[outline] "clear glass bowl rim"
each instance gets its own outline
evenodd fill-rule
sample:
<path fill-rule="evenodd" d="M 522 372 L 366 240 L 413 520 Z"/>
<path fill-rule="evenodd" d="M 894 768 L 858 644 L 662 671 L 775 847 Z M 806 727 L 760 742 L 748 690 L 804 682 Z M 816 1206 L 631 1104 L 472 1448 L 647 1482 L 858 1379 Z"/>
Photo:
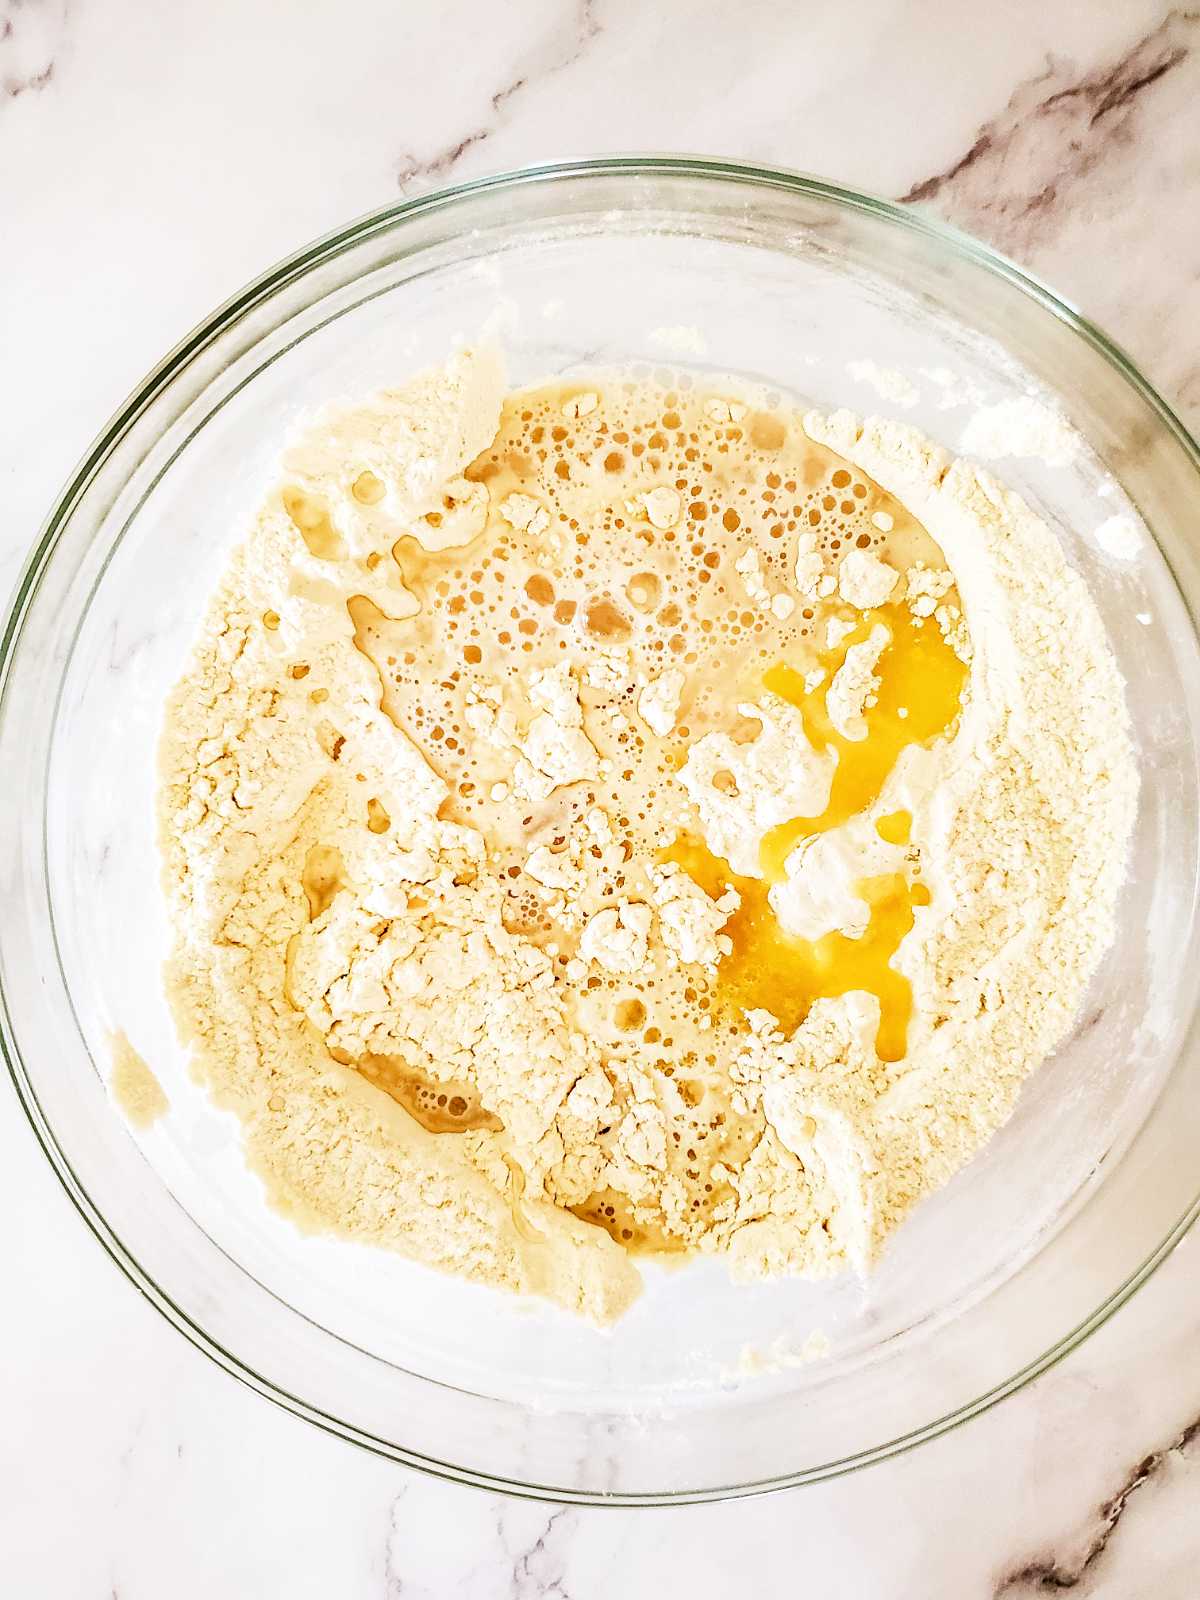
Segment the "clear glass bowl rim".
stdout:
<path fill-rule="evenodd" d="M 955 226 L 873 195 L 786 168 L 736 163 L 700 156 L 629 154 L 540 163 L 447 186 L 372 211 L 298 249 L 239 290 L 185 336 L 134 389 L 93 441 L 55 501 L 21 570 L 0 629 L 0 706 L 29 605 L 63 532 L 94 478 L 144 412 L 210 343 L 285 285 L 373 236 L 387 233 L 426 213 L 452 210 L 477 194 L 594 177 L 678 177 L 785 190 L 877 217 L 1003 278 L 1059 320 L 1095 350 L 1153 410 L 1200 475 L 1200 444 L 1123 349 L 1077 308 L 1024 268 Z M 874 1447 L 784 1477 L 699 1491 L 607 1495 L 498 1478 L 431 1457 L 348 1425 L 281 1388 L 226 1349 L 182 1310 L 127 1250 L 81 1184 L 42 1111 L 10 1030 L 6 1000 L 0 983 L 0 1049 L 24 1113 L 53 1171 L 92 1234 L 133 1285 L 193 1346 L 251 1390 L 333 1436 L 433 1477 L 529 1499 L 615 1506 L 665 1506 L 733 1498 L 829 1480 L 896 1456 L 952 1430 L 1018 1391 L 1059 1362 L 1102 1326 L 1152 1275 L 1200 1216 L 1200 1191 L 1160 1243 L 1096 1310 L 1008 1379 L 923 1426 Z"/>

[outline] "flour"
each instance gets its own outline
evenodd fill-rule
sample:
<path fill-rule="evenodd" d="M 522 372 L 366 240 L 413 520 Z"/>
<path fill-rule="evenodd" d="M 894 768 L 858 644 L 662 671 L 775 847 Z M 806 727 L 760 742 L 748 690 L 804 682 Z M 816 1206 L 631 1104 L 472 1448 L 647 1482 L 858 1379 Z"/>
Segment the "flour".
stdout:
<path fill-rule="evenodd" d="M 893 405 L 910 408 L 916 405 L 920 398 L 920 391 L 905 374 L 893 368 L 883 367 L 869 358 L 848 362 L 847 369 L 853 378 L 873 388 L 879 397 Z"/>
<path fill-rule="evenodd" d="M 880 838 L 874 816 L 863 815 L 814 837 L 787 858 L 785 879 L 769 891 L 770 903 L 784 929 L 802 939 L 817 940 L 832 929 L 853 938 L 860 938 L 868 926 L 869 906 L 855 888 L 862 879 L 899 871 L 905 861 L 905 849 Z"/>
<path fill-rule="evenodd" d="M 515 742 L 519 755 L 512 775 L 517 794 L 534 801 L 547 799 L 557 788 L 597 776 L 599 769 L 597 752 L 583 731 L 577 688 L 569 668 L 561 666 L 534 675 L 530 687 L 530 701 L 537 711 L 526 733 Z"/>
<path fill-rule="evenodd" d="M 328 496 L 339 505 L 338 531 L 353 556 L 378 549 L 382 535 L 412 532 L 431 550 L 465 543 L 479 531 L 479 513 L 487 503 L 478 486 L 466 482 L 458 474 L 492 438 L 503 392 L 503 369 L 494 351 L 467 350 L 453 357 L 442 371 L 424 375 L 402 390 L 384 390 L 363 404 L 330 406 L 284 457 L 285 471 L 300 489 L 315 496 Z"/>
<path fill-rule="evenodd" d="M 816 596 L 819 588 L 826 576 L 825 563 L 814 536 L 802 533 L 798 539 L 793 570 L 796 587 L 801 596 L 807 598 Z"/>
<path fill-rule="evenodd" d="M 655 528 L 666 531 L 678 525 L 682 511 L 682 501 L 678 492 L 670 487 L 661 485 L 625 500 L 626 510 L 634 517 L 644 516 Z"/>
<path fill-rule="evenodd" d="M 677 669 L 669 669 L 642 687 L 637 699 L 637 713 L 657 735 L 665 738 L 674 728 L 686 679 L 684 673 Z"/>
<path fill-rule="evenodd" d="M 754 877 L 760 876 L 759 845 L 767 830 L 796 816 L 819 814 L 827 800 L 833 763 L 827 756 L 812 749 L 805 735 L 801 714 L 788 704 L 768 697 L 759 702 L 739 704 L 739 713 L 762 728 L 756 738 L 743 744 L 724 732 L 709 733 L 692 745 L 678 780 L 695 805 L 707 843 L 714 854 L 728 861 L 736 873 Z"/>
<path fill-rule="evenodd" d="M 169 1110 L 169 1102 L 165 1092 L 154 1073 L 123 1032 L 116 1031 L 110 1037 L 112 1061 L 109 1083 L 110 1091 L 130 1123 L 141 1131 L 147 1129 Z"/>
<path fill-rule="evenodd" d="M 906 573 L 906 597 L 911 610 L 915 616 L 926 618 L 934 615 L 938 605 L 953 584 L 953 575 L 944 570 L 933 570 L 918 562 Z"/>
<path fill-rule="evenodd" d="M 962 448 L 966 454 L 989 460 L 1017 457 L 1035 458 L 1052 467 L 1068 466 L 1078 456 L 1081 445 L 1080 436 L 1060 409 L 1032 395 L 1025 395 L 976 408 L 972 413 L 962 434 Z"/>
<path fill-rule="evenodd" d="M 622 901 L 615 907 L 598 912 L 585 925 L 579 947 L 581 959 L 585 962 L 594 961 L 609 973 L 635 973 L 645 965 L 648 955 L 648 941 L 652 920 L 650 908 L 646 904 Z"/>
<path fill-rule="evenodd" d="M 312 558 L 277 495 L 272 495 L 213 601 L 204 635 L 168 714 L 164 744 L 163 843 L 177 942 L 169 976 L 172 1001 L 215 1097 L 243 1119 L 248 1157 L 278 1205 L 308 1225 L 340 1228 L 482 1281 L 552 1298 L 594 1320 L 609 1320 L 637 1293 L 638 1277 L 614 1242 L 526 1186 L 520 1228 L 501 1162 L 482 1149 L 486 1126 L 451 1139 L 429 1131 L 403 1107 L 408 1086 L 452 1080 L 470 1056 L 476 1089 L 506 1126 L 533 1141 L 596 1133 L 565 1102 L 596 1054 L 563 1027 L 545 956 L 505 932 L 494 887 L 471 875 L 483 847 L 478 833 L 436 819 L 447 787 L 379 709 L 379 685 L 370 663 L 355 647 L 345 605 L 331 605 L 326 590 L 338 581 L 337 564 Z M 432 454 L 452 479 L 479 445 L 468 424 L 483 403 L 452 374 L 444 390 L 432 382 L 418 389 L 462 451 L 399 444 L 396 458 L 416 462 L 415 487 L 376 454 L 373 466 L 413 522 L 429 500 L 427 462 Z M 320 461 L 342 535 L 358 521 L 347 494 L 337 494 L 335 454 L 320 423 L 291 460 Z M 307 860 L 318 843 L 338 860 L 337 892 L 314 919 L 302 888 Z M 341 1063 L 367 1056 L 393 1063 L 399 1103 Z M 585 1159 L 562 1157 L 554 1177 L 558 1194 L 589 1193 Z M 367 827 L 367 798 L 378 798 L 391 822 L 385 834 Z M 350 462 L 363 459 L 343 415 L 337 423 Z M 279 646 L 290 642 L 303 652 L 304 676 Z M 275 630 L 262 625 L 270 605 L 282 619 Z M 371 411 L 362 436 L 377 435 Z"/>
<path fill-rule="evenodd" d="M 851 1260 L 866 1262 L 919 1196 L 945 1181 L 1009 1115 L 1024 1076 L 1067 1034 L 1088 982 L 1113 936 L 1113 914 L 1136 804 L 1137 783 L 1122 688 L 1097 612 L 1048 530 L 1021 500 L 979 469 L 951 460 L 908 428 L 839 415 L 805 419 L 810 430 L 903 499 L 942 545 L 961 594 L 974 648 L 971 698 L 939 783 L 924 805 L 914 801 L 912 837 L 922 850 L 933 892 L 931 913 L 901 950 L 901 964 L 913 979 L 917 1028 L 905 1060 L 882 1069 L 842 1020 L 837 1003 L 819 1000 L 791 1040 L 755 1032 L 741 1065 L 742 1077 L 761 1086 L 775 1122 L 812 1122 L 809 1157 L 838 1195 L 835 1234 Z M 1072 674 L 1058 672 L 1065 639 L 1071 643 Z M 834 1059 L 843 1063 L 835 1081 L 827 1072 Z"/>
<path fill-rule="evenodd" d="M 713 966 L 733 948 L 731 941 L 720 931 L 741 903 L 737 890 L 729 890 L 714 900 L 676 865 L 650 868 L 653 900 L 660 917 L 663 940 L 669 950 L 682 962 Z"/>
<path fill-rule="evenodd" d="M 515 493 L 508 496 L 498 507 L 500 515 L 515 529 L 536 538 L 546 532 L 550 525 L 549 513 L 538 501 L 527 495 Z"/>
<path fill-rule="evenodd" d="M 867 739 L 868 728 L 863 714 L 880 682 L 874 669 L 890 637 L 884 625 L 876 624 L 866 639 L 848 647 L 843 663 L 834 675 L 826 695 L 826 709 L 833 727 L 844 737 L 853 742 Z"/>
<path fill-rule="evenodd" d="M 747 596 L 757 604 L 770 604 L 770 591 L 764 580 L 760 555 L 758 551 L 752 548 L 742 553 L 735 563 L 735 569 L 742 577 Z"/>
<path fill-rule="evenodd" d="M 603 376 L 506 397 L 497 358 L 470 349 L 403 388 L 317 413 L 284 453 L 281 471 L 215 595 L 164 727 L 160 830 L 175 947 L 167 987 L 199 1073 L 242 1123 L 247 1156 L 272 1201 L 303 1226 L 333 1230 L 491 1286 L 539 1296 L 601 1324 L 621 1315 L 640 1289 L 632 1251 L 710 1251 L 740 1279 L 866 1267 L 915 1203 L 949 1178 L 1009 1114 L 1024 1077 L 1066 1037 L 1111 932 L 1137 793 L 1121 684 L 1092 601 L 1042 522 L 991 478 L 898 425 L 779 412 L 766 399 L 611 381 Z M 803 710 L 761 684 L 764 659 L 791 665 L 851 748 L 870 747 L 891 633 L 877 620 L 848 646 L 857 622 L 883 603 L 943 637 L 971 668 L 960 714 L 947 735 L 906 747 L 862 811 L 799 841 L 768 884 L 764 838 L 831 805 L 836 758 L 810 739 Z M 765 916 L 800 940 L 867 940 L 873 913 L 863 882 L 920 883 L 891 969 L 912 987 L 906 1049 L 881 1057 L 882 1000 L 863 987 L 815 998 L 791 1028 L 745 943 Z"/>
<path fill-rule="evenodd" d="M 838 585 L 842 598 L 855 607 L 866 609 L 882 605 L 894 591 L 899 575 L 895 569 L 870 551 L 852 550 L 838 565 Z"/>
<path fill-rule="evenodd" d="M 1093 537 L 1100 549 L 1116 560 L 1123 562 L 1135 561 L 1143 549 L 1143 540 L 1132 518 L 1123 514 L 1118 514 L 1106 519 L 1096 528 Z"/>

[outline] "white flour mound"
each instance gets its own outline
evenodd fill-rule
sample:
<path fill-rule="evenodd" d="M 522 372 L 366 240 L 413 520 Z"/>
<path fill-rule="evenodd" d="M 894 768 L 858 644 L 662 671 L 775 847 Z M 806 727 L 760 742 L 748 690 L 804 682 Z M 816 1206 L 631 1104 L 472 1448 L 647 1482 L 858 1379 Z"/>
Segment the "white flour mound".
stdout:
<path fill-rule="evenodd" d="M 624 867 L 601 805 L 592 808 L 562 849 L 532 851 L 528 873 L 570 905 L 593 873 L 625 871 L 624 887 L 584 921 L 576 956 L 565 966 L 502 917 L 505 887 L 480 830 L 442 819 L 449 787 L 381 706 L 380 675 L 359 646 L 348 604 L 364 597 L 393 618 L 413 610 L 389 549 L 401 533 L 436 553 L 466 542 L 489 513 L 486 487 L 461 475 L 497 431 L 503 389 L 494 357 L 469 351 L 410 386 L 318 417 L 285 456 L 286 482 L 327 503 L 334 536 L 302 538 L 280 488 L 270 493 L 210 605 L 187 673 L 167 707 L 160 832 L 175 946 L 168 977 L 171 1001 L 212 1095 L 242 1119 L 248 1157 L 273 1199 L 304 1225 L 336 1229 L 478 1282 L 545 1297 L 596 1322 L 612 1321 L 637 1295 L 641 1277 L 624 1247 L 570 1209 L 612 1190 L 663 1215 L 690 1216 L 670 1144 L 688 1109 L 683 1085 L 645 1065 L 615 1062 L 594 1030 L 577 1025 L 571 984 L 586 977 L 692 962 L 690 983 L 717 982 L 737 894 L 712 899 L 681 872 Z M 803 428 L 904 503 L 944 550 L 970 635 L 970 688 L 954 739 L 903 756 L 877 809 L 908 808 L 932 903 L 920 909 L 895 963 L 912 980 L 914 1008 L 905 1058 L 884 1064 L 873 1049 L 879 1003 L 861 992 L 817 1001 L 790 1039 L 760 1010 L 722 1068 L 749 1147 L 711 1167 L 719 1198 L 689 1244 L 724 1255 L 741 1278 L 865 1267 L 915 1202 L 945 1182 L 1009 1116 L 1022 1081 L 1067 1035 L 1112 932 L 1138 787 L 1121 683 L 1094 604 L 1044 523 L 988 474 L 949 458 L 908 427 L 810 414 Z M 593 710 L 581 711 L 582 674 L 569 658 L 532 684 L 524 735 L 504 708 L 478 698 L 471 726 L 492 752 L 517 752 L 493 798 L 523 784 L 529 803 L 581 778 L 603 782 Z M 810 748 L 791 710 L 777 705 L 755 741 L 721 746 L 721 767 L 743 769 L 754 816 L 721 813 L 722 847 L 755 872 L 754 838 L 778 819 L 818 812 L 830 761 Z M 423 1084 L 421 1105 L 467 1108 L 455 1133 L 433 1131 L 377 1085 L 397 1070 Z M 676 682 L 627 679 L 643 727 L 671 735 L 680 699 Z M 830 881 L 803 914 L 837 916 L 840 888 Z M 933 604 L 945 587 L 914 568 L 908 586 Z M 763 786 L 775 768 L 804 792 L 783 797 Z M 870 678 L 868 662 L 845 715 L 854 727 Z M 690 792 L 677 782 L 668 809 L 685 816 Z M 549 518 L 529 513 L 529 537 L 544 537 Z M 792 739 L 791 779 L 773 742 Z"/>

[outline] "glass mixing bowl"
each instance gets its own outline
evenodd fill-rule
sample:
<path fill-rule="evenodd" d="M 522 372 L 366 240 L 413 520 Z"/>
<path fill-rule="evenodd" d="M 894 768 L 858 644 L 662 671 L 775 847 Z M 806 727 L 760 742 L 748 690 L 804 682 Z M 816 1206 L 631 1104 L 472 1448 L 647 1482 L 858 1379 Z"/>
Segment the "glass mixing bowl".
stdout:
<path fill-rule="evenodd" d="M 1200 1181 L 1200 1055 L 1195 1038 L 1199 668 L 1195 625 L 1200 460 L 1194 442 L 1129 362 L 1079 315 L 1005 260 L 914 213 L 794 175 L 680 159 L 612 159 L 544 168 L 464 185 L 379 212 L 287 259 L 217 312 L 154 371 L 105 430 L 56 505 L 22 578 L 2 637 L 0 722 L 0 970 L 3 1047 L 23 1106 L 65 1188 L 110 1255 L 184 1336 L 255 1390 L 339 1436 L 429 1472 L 524 1494 L 625 1503 L 708 1499 L 827 1477 L 927 1440 L 1019 1388 L 1102 1322 L 1144 1280 L 1194 1218 Z M 237 1127 L 192 1082 L 160 989 L 167 938 L 154 839 L 155 752 L 165 692 L 179 674 L 209 593 L 296 417 L 323 399 L 394 383 L 484 330 L 503 343 L 514 383 L 631 361 L 738 372 L 823 408 L 884 409 L 862 360 L 909 374 L 922 394 L 902 415 L 953 448 L 973 407 L 1042 393 L 1062 405 L 1086 444 L 1068 467 L 1014 457 L 998 470 L 1056 526 L 1097 599 L 1125 676 L 1143 776 L 1141 807 L 1116 947 L 1098 975 L 1074 1037 L 1028 1083 L 1011 1123 L 944 1191 L 917 1210 L 871 1278 L 734 1287 L 716 1262 L 649 1274 L 644 1298 L 608 1333 L 358 1245 L 301 1234 L 267 1208 L 240 1159 Z M 123 1030 L 167 1087 L 171 1111 L 137 1137 L 107 1097 L 112 1030 Z M 1101 524 L 1130 505 L 1142 519 L 1137 540 L 1106 538 Z"/>

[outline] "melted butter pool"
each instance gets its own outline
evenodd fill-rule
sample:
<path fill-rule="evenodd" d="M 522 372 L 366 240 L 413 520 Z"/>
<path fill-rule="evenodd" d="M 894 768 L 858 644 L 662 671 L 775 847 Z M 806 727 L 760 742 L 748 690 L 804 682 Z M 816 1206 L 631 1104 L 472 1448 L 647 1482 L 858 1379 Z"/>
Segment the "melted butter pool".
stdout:
<path fill-rule="evenodd" d="M 946 734 L 959 715 L 967 668 L 933 621 L 919 622 L 903 605 L 893 604 L 862 612 L 839 644 L 817 654 L 824 678 L 810 690 L 803 673 L 783 662 L 764 674 L 764 687 L 799 708 L 810 744 L 836 757 L 828 802 L 820 816 L 794 818 L 766 833 L 759 848 L 763 878 L 741 877 L 694 836 L 682 835 L 665 853 L 713 896 L 732 885 L 742 898 L 739 908 L 724 928 L 734 947 L 720 964 L 718 985 L 721 1004 L 742 1010 L 760 1007 L 772 1013 L 789 1036 L 805 1019 L 815 1001 L 861 990 L 876 997 L 881 1011 L 874 1047 L 882 1061 L 891 1062 L 904 1058 L 912 1009 L 912 985 L 891 963 L 914 924 L 916 908 L 930 903 L 929 889 L 900 872 L 862 878 L 854 890 L 869 906 L 868 926 L 857 939 L 834 930 L 813 941 L 790 935 L 780 924 L 769 902 L 770 887 L 784 878 L 787 858 L 801 843 L 871 809 L 904 750 Z M 848 740 L 832 725 L 826 703 L 829 686 L 852 646 L 866 639 L 879 622 L 890 635 L 875 669 L 879 682 L 875 703 L 863 709 L 868 734 L 861 740 Z M 888 843 L 905 844 L 912 818 L 901 810 L 878 820 L 877 831 Z"/>
<path fill-rule="evenodd" d="M 826 675 L 812 691 L 805 688 L 805 674 L 780 662 L 764 673 L 764 686 L 799 709 L 809 741 L 815 749 L 833 752 L 837 760 L 826 809 L 818 816 L 792 819 L 767 832 L 759 851 L 764 874 L 770 883 L 782 880 L 787 857 L 799 842 L 840 825 L 875 804 L 902 751 L 911 745 L 924 744 L 947 731 L 959 713 L 967 668 L 932 620 L 920 622 L 901 604 L 890 604 L 862 613 L 854 628 L 834 648 L 818 653 L 818 663 Z M 831 724 L 826 705 L 828 687 L 852 646 L 865 640 L 876 623 L 882 623 L 891 635 L 875 669 L 880 681 L 875 705 L 864 709 L 867 737 L 857 741 L 845 739 Z"/>

